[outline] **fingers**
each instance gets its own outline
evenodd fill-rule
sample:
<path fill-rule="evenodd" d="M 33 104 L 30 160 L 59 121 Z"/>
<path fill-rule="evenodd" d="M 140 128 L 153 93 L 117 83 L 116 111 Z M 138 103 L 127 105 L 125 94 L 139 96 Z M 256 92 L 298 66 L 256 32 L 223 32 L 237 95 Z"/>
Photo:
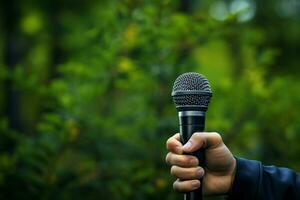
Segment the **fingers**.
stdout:
<path fill-rule="evenodd" d="M 178 179 L 174 182 L 173 187 L 175 191 L 183 192 L 187 192 L 195 190 L 200 187 L 200 183 L 201 184 L 199 180 L 190 180 L 182 181 Z"/>
<path fill-rule="evenodd" d="M 194 133 L 186 144 L 182 148 L 184 152 L 189 153 L 193 152 L 201 148 L 205 148 L 209 149 L 210 148 L 214 148 L 222 144 L 222 140 L 221 135 L 215 132 L 197 132 L 195 133 Z"/>
<path fill-rule="evenodd" d="M 181 180 L 186 180 L 199 179 L 204 175 L 204 171 L 203 168 L 199 167 L 188 168 L 184 168 L 176 166 L 172 166 L 171 169 L 171 174 Z"/>
<path fill-rule="evenodd" d="M 170 165 L 176 165 L 182 167 L 195 167 L 199 165 L 198 159 L 196 157 L 189 155 L 183 155 L 175 154 L 171 152 L 169 152 L 166 157 L 166 162 Z"/>
<path fill-rule="evenodd" d="M 166 145 L 167 150 L 169 150 L 169 151 L 177 154 L 181 154 L 183 153 L 182 149 L 182 145 L 180 141 L 180 137 L 179 133 L 178 133 L 174 135 L 167 140 Z"/>

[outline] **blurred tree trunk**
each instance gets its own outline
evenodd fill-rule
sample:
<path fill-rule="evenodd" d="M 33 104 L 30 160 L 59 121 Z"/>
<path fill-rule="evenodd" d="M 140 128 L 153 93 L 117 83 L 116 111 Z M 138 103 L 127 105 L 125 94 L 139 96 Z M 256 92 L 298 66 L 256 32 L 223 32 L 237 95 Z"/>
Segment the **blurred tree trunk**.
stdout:
<path fill-rule="evenodd" d="M 64 9 L 64 5 L 60 5 L 60 1 L 50 1 L 49 4 L 48 11 L 48 15 L 49 19 L 51 38 L 51 50 L 50 55 L 52 62 L 50 63 L 49 74 L 49 80 L 58 76 L 57 66 L 63 62 L 65 54 L 61 44 L 61 40 L 62 28 L 60 23 L 60 13 L 62 13 Z"/>
<path fill-rule="evenodd" d="M 17 24 L 18 26 L 19 15 L 17 3 L 15 0 L 6 0 L 3 4 L 3 16 L 4 21 L 3 25 L 5 33 L 4 36 L 4 63 L 7 68 L 9 73 L 12 74 L 17 64 L 20 60 L 22 55 L 22 50 L 17 29 L 18 29 Z M 8 118 L 10 128 L 21 131 L 21 122 L 19 117 L 20 103 L 20 98 L 21 94 L 18 90 L 14 88 L 12 80 L 10 78 L 5 81 L 4 87 L 5 89 L 5 103 L 6 107 L 5 111 Z"/>
<path fill-rule="evenodd" d="M 49 39 L 41 39 L 41 36 L 37 33 L 35 38 L 31 40 L 29 45 L 35 45 L 36 41 L 35 40 L 39 41 L 39 43 L 47 43 L 47 46 L 49 46 L 49 51 L 46 51 L 46 55 L 49 59 L 43 63 L 40 63 L 36 66 L 30 66 L 29 72 L 31 71 L 38 75 L 38 84 L 37 88 L 41 86 L 47 87 L 47 83 L 48 84 L 52 82 L 50 81 L 59 76 L 57 66 L 63 62 L 64 54 L 65 56 L 61 43 L 61 27 L 59 21 L 60 14 L 64 7 L 57 1 L 46 1 L 40 3 L 36 5 L 36 9 L 41 10 L 41 13 L 46 13 L 43 20 L 48 24 L 44 31 L 49 35 Z M 25 106 L 22 111 L 22 118 L 26 119 L 26 132 L 29 133 L 34 134 L 37 124 L 40 120 L 41 116 L 44 112 L 51 112 L 52 108 L 45 105 L 44 101 L 46 97 L 34 90 L 36 92 L 30 92 L 25 94 L 21 104 Z M 28 103 L 32 105 L 29 107 L 25 107 Z M 30 118 L 25 116 L 30 113 Z M 29 102 L 35 102 L 32 104 Z"/>

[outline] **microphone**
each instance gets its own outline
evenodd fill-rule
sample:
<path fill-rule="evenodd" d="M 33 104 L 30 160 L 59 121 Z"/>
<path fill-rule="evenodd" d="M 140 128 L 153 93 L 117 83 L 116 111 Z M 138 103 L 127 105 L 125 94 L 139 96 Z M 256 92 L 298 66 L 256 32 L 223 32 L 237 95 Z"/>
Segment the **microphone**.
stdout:
<path fill-rule="evenodd" d="M 207 79 L 202 75 L 198 73 L 192 72 L 181 74 L 175 81 L 172 92 L 172 98 L 178 112 L 179 120 L 179 124 L 181 141 L 184 145 L 189 139 L 193 133 L 198 132 L 203 132 L 205 128 L 205 114 L 208 108 L 209 103 L 212 96 L 211 88 Z M 201 177 L 201 183 L 199 188 L 193 191 L 184 194 L 184 200 L 202 200 L 202 189 L 203 183 Z M 192 153 L 192 155 L 197 157 L 199 161 L 201 167 L 203 167 L 205 160 L 204 153 L 204 149 L 200 149 Z"/>

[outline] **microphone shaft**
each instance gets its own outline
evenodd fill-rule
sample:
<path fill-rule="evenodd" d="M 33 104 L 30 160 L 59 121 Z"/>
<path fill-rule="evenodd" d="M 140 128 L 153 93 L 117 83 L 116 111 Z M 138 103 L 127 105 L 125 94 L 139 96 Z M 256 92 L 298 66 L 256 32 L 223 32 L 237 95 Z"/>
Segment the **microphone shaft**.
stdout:
<path fill-rule="evenodd" d="M 189 140 L 193 133 L 198 132 L 203 132 L 205 128 L 205 113 L 200 111 L 187 111 L 185 112 L 179 112 L 179 121 L 181 140 L 184 145 L 188 140 Z M 199 188 L 193 191 L 184 194 L 184 200 L 201 200 L 203 199 L 202 190 L 203 183 L 202 178 L 200 179 L 201 183 L 201 184 Z M 198 158 L 200 166 L 203 167 L 205 160 L 204 153 L 204 149 L 200 149 L 190 154 Z"/>

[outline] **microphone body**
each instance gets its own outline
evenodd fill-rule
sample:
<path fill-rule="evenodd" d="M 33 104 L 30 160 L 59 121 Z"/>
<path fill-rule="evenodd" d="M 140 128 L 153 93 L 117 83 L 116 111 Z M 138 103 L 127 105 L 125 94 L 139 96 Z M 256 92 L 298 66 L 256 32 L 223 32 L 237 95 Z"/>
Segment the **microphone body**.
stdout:
<path fill-rule="evenodd" d="M 205 112 L 201 111 L 180 111 L 178 112 L 179 120 L 179 126 L 180 130 L 181 142 L 184 144 L 189 140 L 193 133 L 198 132 L 203 132 L 205 128 Z M 184 199 L 187 200 L 202 200 L 202 188 L 203 184 L 202 179 L 200 179 L 201 183 L 200 187 L 197 189 L 193 191 L 184 194 Z M 205 162 L 204 151 L 205 150 L 201 149 L 196 151 L 191 154 L 192 155 L 198 158 L 200 166 L 203 167 L 203 163 Z"/>
<path fill-rule="evenodd" d="M 171 94 L 179 116 L 179 124 L 180 128 L 181 142 L 184 144 L 189 140 L 193 133 L 198 132 L 203 132 L 205 128 L 205 113 L 208 109 L 208 105 L 212 96 L 212 92 L 208 81 L 203 75 L 193 72 L 189 72 L 181 75 L 175 80 L 173 87 L 172 94 Z M 193 191 L 189 192 L 184 195 L 184 200 L 202 200 L 202 194 L 203 182 L 200 178 L 201 183 L 200 187 Z M 199 149 L 199 150 L 190 154 L 198 158 L 200 167 L 203 167 L 205 162 L 204 149 Z"/>

